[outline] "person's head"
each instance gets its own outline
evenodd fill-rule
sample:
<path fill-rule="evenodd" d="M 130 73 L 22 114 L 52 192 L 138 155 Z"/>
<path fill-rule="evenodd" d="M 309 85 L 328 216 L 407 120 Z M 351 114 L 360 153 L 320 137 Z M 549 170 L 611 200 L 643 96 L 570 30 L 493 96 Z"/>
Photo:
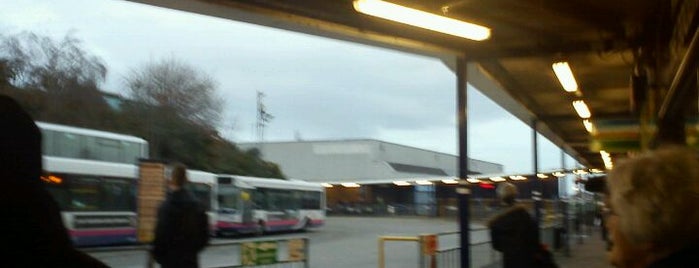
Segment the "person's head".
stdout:
<path fill-rule="evenodd" d="M 185 165 L 181 163 L 174 163 L 172 164 L 171 165 L 171 174 L 169 184 L 173 190 L 180 189 L 184 187 L 187 183 L 188 182 L 187 173 L 187 169 Z"/>
<path fill-rule="evenodd" d="M 30 115 L 21 108 L 19 104 L 9 97 L 0 94 L 0 176 L 4 180 L 16 180 L 30 182 L 39 183 L 42 169 L 41 144 L 41 135 L 39 130 Z"/>
<path fill-rule="evenodd" d="M 652 262 L 688 245 L 699 242 L 699 213 L 695 207 L 699 202 L 699 155 L 696 151 L 686 148 L 672 147 L 650 152 L 619 162 L 609 174 L 607 180 L 611 213 L 607 222 L 613 244 L 609 257 L 613 264 L 622 267 L 642 267 Z"/>
<path fill-rule="evenodd" d="M 504 203 L 508 205 L 513 205 L 518 194 L 518 192 L 517 187 L 513 184 L 508 182 L 504 182 L 499 184 L 496 191 L 497 191 L 497 195 L 500 200 Z"/>

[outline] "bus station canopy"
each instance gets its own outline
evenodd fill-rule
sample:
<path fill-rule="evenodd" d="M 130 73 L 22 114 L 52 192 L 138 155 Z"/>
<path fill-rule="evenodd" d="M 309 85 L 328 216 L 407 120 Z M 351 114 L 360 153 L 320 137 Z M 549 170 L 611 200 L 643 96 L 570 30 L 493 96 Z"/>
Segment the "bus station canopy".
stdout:
<path fill-rule="evenodd" d="M 591 168 L 604 168 L 599 149 L 607 149 L 613 156 L 646 147 L 663 134 L 651 134 L 655 123 L 661 131 L 684 128 L 684 117 L 693 118 L 697 114 L 696 74 L 696 38 L 698 1 L 636 0 L 441 0 L 390 0 L 393 3 L 485 26 L 491 29 L 491 37 L 484 41 L 476 41 L 423 29 L 363 14 L 356 11 L 351 0 L 179 0 L 131 0 L 136 2 L 262 25 L 437 57 L 454 70 L 457 57 L 469 60 L 468 81 L 501 106 L 530 126 L 535 124 L 538 131 L 581 163 Z M 564 91 L 552 69 L 554 62 L 568 62 L 580 88 L 574 93 Z M 572 105 L 574 100 L 584 100 L 592 113 L 591 119 L 605 135 L 594 137 L 589 134 Z M 604 139 L 615 135 L 622 140 Z"/>

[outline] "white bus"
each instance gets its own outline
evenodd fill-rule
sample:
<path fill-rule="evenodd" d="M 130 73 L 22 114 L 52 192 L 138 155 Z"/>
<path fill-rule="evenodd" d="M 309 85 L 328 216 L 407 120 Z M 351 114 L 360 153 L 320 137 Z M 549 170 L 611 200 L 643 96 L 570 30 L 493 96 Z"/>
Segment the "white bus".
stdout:
<path fill-rule="evenodd" d="M 131 244 L 137 242 L 136 232 L 137 224 L 137 189 L 138 165 L 58 157 L 43 156 L 43 165 L 45 173 L 42 177 L 47 189 L 59 205 L 64 223 L 74 244 L 78 246 L 98 246 L 120 244 Z M 213 209 L 216 205 L 214 190 L 216 179 L 216 174 L 188 169 L 188 177 L 190 181 L 188 188 L 206 210 L 209 220 L 211 233 L 215 234 L 216 214 Z"/>
<path fill-rule="evenodd" d="M 219 175 L 217 181 L 218 208 L 217 235 L 228 235 L 252 233 L 258 234 L 269 232 L 289 230 L 303 230 L 307 228 L 319 227 L 323 225 L 325 220 L 325 188 L 319 184 L 296 180 L 287 180 L 249 177 L 233 175 Z"/>
<path fill-rule="evenodd" d="M 136 193 L 138 170 L 137 165 L 48 156 L 43 156 L 43 166 L 45 173 L 42 177 L 47 189 L 58 203 L 61 210 L 62 218 L 72 240 L 78 246 L 89 246 L 136 243 Z"/>
<path fill-rule="evenodd" d="M 216 174 L 197 170 L 187 170 L 187 176 L 190 182 L 187 187 L 194 196 L 202 205 L 206 209 L 209 222 L 209 227 L 212 235 L 216 233 L 217 214 L 214 209 L 217 205 L 215 190 L 216 188 Z"/>

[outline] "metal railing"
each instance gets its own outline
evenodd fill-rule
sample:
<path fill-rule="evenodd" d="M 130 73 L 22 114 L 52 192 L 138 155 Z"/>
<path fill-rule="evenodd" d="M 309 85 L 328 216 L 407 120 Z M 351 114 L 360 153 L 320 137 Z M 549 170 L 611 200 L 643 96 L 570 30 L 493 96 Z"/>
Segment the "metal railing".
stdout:
<path fill-rule="evenodd" d="M 385 268 L 386 264 L 385 243 L 390 241 L 401 242 L 413 242 L 418 244 L 418 256 L 417 267 L 422 268 L 442 268 L 461 267 L 461 257 L 460 252 L 461 248 L 458 242 L 460 232 L 445 232 L 433 234 L 425 234 L 418 236 L 378 236 L 379 255 L 378 268 Z M 482 239 L 469 243 L 471 258 L 471 267 L 499 267 L 499 264 L 502 260 L 502 255 L 491 247 L 491 242 L 488 234 L 482 234 L 478 237 L 489 237 L 486 240 Z M 552 224 L 540 227 L 542 236 L 541 242 L 548 245 L 553 243 L 556 228 L 559 225 Z M 468 231 L 472 232 L 486 232 L 490 229 L 485 228 L 473 228 Z M 444 241 L 454 246 L 441 247 L 442 241 Z"/>
<path fill-rule="evenodd" d="M 379 251 L 378 268 L 386 268 L 386 263 L 385 244 L 390 241 L 401 242 L 414 242 L 418 244 L 418 256 L 417 267 L 422 268 L 436 268 L 461 267 L 460 249 L 458 241 L 459 232 L 444 232 L 433 234 L 425 234 L 418 236 L 379 236 L 378 241 Z M 469 243 L 472 255 L 480 257 L 473 259 L 472 267 L 478 267 L 489 266 L 499 261 L 501 258 L 499 253 L 492 249 L 490 240 Z M 472 228 L 470 232 L 483 232 L 489 230 L 486 228 Z M 441 247 L 440 241 L 445 242 L 455 246 Z"/>
<path fill-rule="evenodd" d="M 218 250 L 227 247 L 231 249 L 224 249 L 229 252 L 226 256 L 226 261 L 206 265 L 207 260 L 203 259 L 204 251 L 200 254 L 200 264 L 205 264 L 200 267 L 266 267 L 275 268 L 279 267 L 298 268 L 310 268 L 310 263 L 309 244 L 310 240 L 306 237 L 289 237 L 280 239 L 249 239 L 238 241 L 227 241 L 212 243 L 207 246 L 205 250 Z M 116 253 L 140 251 L 146 255 L 145 260 L 144 267 L 150 268 L 155 267 L 155 261 L 150 252 L 152 248 L 150 245 L 140 245 L 136 246 L 112 247 L 90 248 L 83 248 L 82 251 L 89 254 L 110 253 Z"/>

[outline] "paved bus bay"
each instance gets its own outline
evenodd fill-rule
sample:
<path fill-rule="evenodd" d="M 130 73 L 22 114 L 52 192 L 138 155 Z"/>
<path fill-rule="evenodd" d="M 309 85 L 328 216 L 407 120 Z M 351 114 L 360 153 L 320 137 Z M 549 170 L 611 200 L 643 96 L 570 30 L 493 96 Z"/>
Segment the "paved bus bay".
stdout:
<path fill-rule="evenodd" d="M 317 230 L 299 233 L 288 233 L 267 235 L 260 237 L 224 238 L 212 239 L 213 244 L 241 240 L 240 246 L 209 247 L 200 256 L 201 267 L 214 267 L 246 262 L 259 264 L 275 262 L 275 257 L 283 255 L 285 259 L 310 257 L 310 267 L 331 267 L 335 268 L 376 267 L 378 260 L 378 237 L 383 235 L 416 236 L 422 234 L 458 231 L 458 224 L 455 219 L 410 217 L 388 218 L 358 217 L 328 217 L 326 225 Z M 419 249 L 417 243 L 397 242 L 388 242 L 385 247 L 386 267 L 417 267 Z M 100 252 L 91 254 L 113 267 L 143 267 L 146 262 L 146 254 L 142 251 Z M 285 243 L 276 244 L 256 241 L 263 240 L 287 239 L 300 236 L 309 237 L 310 251 L 306 257 L 302 249 L 304 241 L 292 239 Z M 449 248 L 458 246 L 458 236 L 440 238 L 438 248 Z M 487 241 L 489 236 L 486 231 L 472 232 L 472 242 Z M 471 228 L 479 228 L 484 226 L 474 224 Z M 487 255 L 482 258 L 491 258 Z"/>

